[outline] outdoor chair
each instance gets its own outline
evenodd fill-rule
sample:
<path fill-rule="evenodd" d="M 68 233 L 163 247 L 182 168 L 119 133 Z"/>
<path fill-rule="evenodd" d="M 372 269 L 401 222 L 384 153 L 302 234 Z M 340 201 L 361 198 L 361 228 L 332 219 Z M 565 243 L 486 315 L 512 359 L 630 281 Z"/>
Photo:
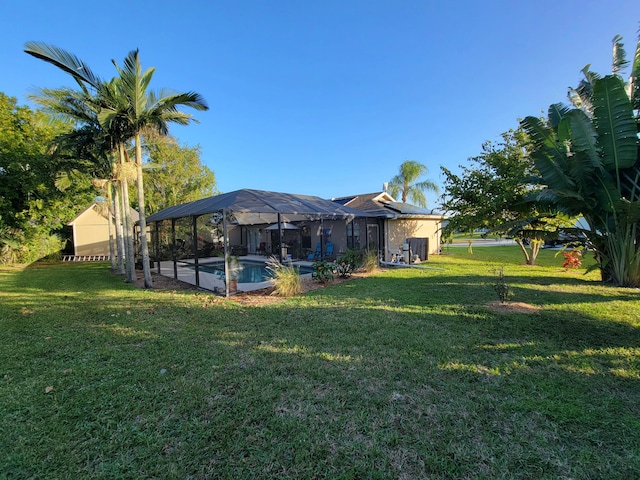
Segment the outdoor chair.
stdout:
<path fill-rule="evenodd" d="M 334 246 L 332 242 L 328 242 L 326 246 L 325 258 L 326 257 L 331 257 L 333 256 Z"/>
<path fill-rule="evenodd" d="M 308 260 L 320 259 L 321 253 L 321 244 L 319 243 L 317 243 L 316 250 L 315 252 L 309 254 L 308 256 Z"/>

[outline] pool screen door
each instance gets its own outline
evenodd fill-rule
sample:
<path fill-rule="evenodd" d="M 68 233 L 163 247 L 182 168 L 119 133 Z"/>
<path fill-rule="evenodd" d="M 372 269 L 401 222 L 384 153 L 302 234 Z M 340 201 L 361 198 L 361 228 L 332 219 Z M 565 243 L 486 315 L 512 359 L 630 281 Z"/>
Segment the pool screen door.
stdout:
<path fill-rule="evenodd" d="M 368 251 L 373 252 L 379 252 L 379 230 L 378 225 L 374 225 L 370 224 L 371 225 L 367 225 L 367 247 Z"/>

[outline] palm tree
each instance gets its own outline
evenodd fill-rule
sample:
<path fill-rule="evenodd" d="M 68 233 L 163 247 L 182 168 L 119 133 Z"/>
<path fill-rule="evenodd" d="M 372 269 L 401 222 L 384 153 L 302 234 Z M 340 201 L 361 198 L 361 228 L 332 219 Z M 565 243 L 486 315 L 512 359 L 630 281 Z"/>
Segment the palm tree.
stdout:
<path fill-rule="evenodd" d="M 126 281 L 133 282 L 135 277 L 135 266 L 132 260 L 127 262 L 125 271 L 124 258 L 133 259 L 133 238 L 128 229 L 121 229 L 120 217 L 127 217 L 121 212 L 129 212 L 128 205 L 124 210 L 120 197 L 128 192 L 127 179 L 117 167 L 117 154 L 123 141 L 122 134 L 118 130 L 108 131 L 99 123 L 98 114 L 104 102 L 98 93 L 85 88 L 78 91 L 66 88 L 43 89 L 30 97 L 52 114 L 72 119 L 81 126 L 70 133 L 57 138 L 56 142 L 63 150 L 74 152 L 77 166 L 61 174 L 69 179 L 83 166 L 82 170 L 91 175 L 99 183 L 103 180 L 109 182 L 106 195 L 109 199 L 113 190 L 114 211 L 116 219 L 117 264 L 116 268 L 119 273 L 126 275 Z M 107 86 L 96 79 L 95 84 L 102 90 Z"/>
<path fill-rule="evenodd" d="M 177 123 L 181 125 L 186 125 L 192 121 L 192 115 L 177 110 L 179 106 L 185 106 L 200 110 L 207 110 L 208 106 L 203 98 L 195 92 L 175 93 L 164 90 L 159 93 L 147 90 L 155 71 L 152 67 L 143 72 L 140 62 L 138 49 L 130 52 L 124 61 L 122 69 L 114 60 L 113 62 L 119 74 L 118 80 L 120 99 L 127 99 L 126 105 L 114 106 L 113 110 L 104 109 L 101 115 L 101 122 L 108 126 L 113 123 L 124 119 L 134 136 L 135 148 L 136 182 L 137 184 L 141 250 L 143 265 L 145 288 L 152 288 L 148 244 L 146 234 L 146 221 L 143 176 L 142 135 L 145 130 L 150 130 L 161 135 L 169 135 L 169 123 Z"/>
<path fill-rule="evenodd" d="M 426 166 L 415 161 L 407 160 L 400 165 L 399 174 L 393 177 L 389 183 L 389 191 L 390 195 L 396 198 L 401 194 L 402 202 L 406 202 L 408 198 L 415 204 L 421 207 L 427 207 L 427 202 L 425 192 L 427 190 L 439 193 L 439 188 L 434 182 L 427 180 L 415 183 L 420 177 L 429 172 Z"/>
<path fill-rule="evenodd" d="M 69 152 L 75 161 L 74 167 L 65 171 L 59 172 L 56 187 L 63 189 L 89 176 L 93 185 L 106 200 L 106 208 L 101 208 L 101 212 L 108 220 L 110 258 L 112 271 L 125 275 L 123 233 L 120 220 L 122 208 L 116 208 L 120 203 L 120 197 L 118 185 L 119 181 L 112 151 L 101 129 L 91 125 L 84 125 L 71 132 L 55 139 L 56 144 L 65 152 Z M 47 101 L 47 97 L 40 96 L 36 100 L 41 103 Z M 115 216 L 115 226 L 113 222 L 113 216 Z M 115 238 L 111 234 L 115 230 Z M 97 204 L 101 207 L 105 204 Z"/>
<path fill-rule="evenodd" d="M 145 129 L 151 129 L 163 135 L 168 134 L 168 123 L 187 125 L 192 119 L 191 115 L 179 111 L 176 107 L 185 106 L 201 110 L 209 109 L 205 101 L 199 94 L 191 92 L 183 93 L 174 93 L 163 90 L 159 94 L 147 90 L 155 69 L 151 68 L 142 73 L 137 50 L 131 51 L 125 59 L 123 69 L 112 61 L 120 75 L 109 82 L 101 81 L 82 60 L 66 51 L 57 47 L 35 42 L 30 42 L 25 45 L 25 52 L 54 65 L 71 75 L 85 94 L 95 93 L 94 98 L 99 107 L 98 116 L 99 124 L 114 140 L 113 146 L 120 160 L 119 165 L 122 170 L 128 163 L 128 155 L 124 144 L 133 139 L 135 143 L 135 161 L 140 219 L 141 243 L 145 288 L 152 288 L 149 255 L 146 234 L 146 223 L 142 169 L 142 135 Z M 126 175 L 121 181 L 125 218 L 126 230 L 132 233 L 132 226 L 128 214 L 128 193 Z M 135 275 L 133 260 L 132 236 L 127 235 L 128 254 L 127 268 L 127 280 L 132 282 Z"/>

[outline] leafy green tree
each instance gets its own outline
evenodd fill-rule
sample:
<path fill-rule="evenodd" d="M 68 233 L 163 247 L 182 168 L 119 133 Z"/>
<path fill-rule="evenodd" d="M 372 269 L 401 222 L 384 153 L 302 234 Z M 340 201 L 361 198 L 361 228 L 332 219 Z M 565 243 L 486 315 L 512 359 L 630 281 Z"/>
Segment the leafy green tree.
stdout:
<path fill-rule="evenodd" d="M 439 194 L 439 186 L 430 180 L 416 181 L 422 176 L 429 172 L 426 166 L 415 161 L 408 160 L 400 164 L 399 173 L 391 179 L 388 186 L 390 195 L 396 198 L 401 198 L 402 203 L 409 200 L 419 207 L 427 207 L 427 201 L 425 191 L 432 191 Z"/>
<path fill-rule="evenodd" d="M 112 269 L 120 274 L 125 275 L 123 230 L 121 221 L 122 211 L 120 198 L 119 171 L 110 139 L 100 127 L 94 114 L 93 118 L 88 118 L 86 124 L 67 134 L 61 135 L 54 140 L 62 149 L 71 161 L 70 169 L 58 172 L 58 176 L 56 184 L 60 189 L 65 189 L 77 182 L 89 178 L 99 194 L 105 198 L 107 202 L 97 205 L 103 207 L 102 212 L 108 221 L 110 236 L 109 241 L 111 265 Z M 40 95 L 34 99 L 53 109 L 62 107 L 65 101 L 59 98 Z M 115 229 L 115 239 L 111 234 Z M 112 219 L 115 215 L 115 226 Z"/>
<path fill-rule="evenodd" d="M 0 228 L 3 232 L 0 247 L 4 252 L 3 259 L 11 261 L 30 262 L 59 251 L 63 246 L 61 235 L 66 224 L 77 212 L 75 206 L 79 200 L 92 198 L 92 188 L 89 182 L 76 184 L 73 188 L 63 192 L 56 187 L 57 171 L 66 168 L 67 158 L 54 148 L 51 140 L 73 128 L 69 124 L 53 119 L 39 111 L 34 111 L 25 106 L 18 106 L 16 100 L 0 93 Z"/>
<path fill-rule="evenodd" d="M 558 227 L 570 225 L 569 219 L 551 212 L 543 212 L 538 205 L 530 201 L 531 188 L 525 180 L 536 172 L 526 149 L 528 138 L 522 129 L 508 131 L 502 134 L 502 141 L 498 143 L 486 142 L 482 147 L 482 153 L 470 159 L 470 166 L 460 166 L 462 173 L 458 176 L 445 167 L 440 167 L 445 176 L 444 194 L 442 198 L 442 207 L 449 215 L 449 221 L 445 229 L 445 235 L 460 231 L 472 232 L 478 229 L 485 229 L 497 234 L 513 236 L 521 249 L 527 264 L 534 265 L 540 248 L 544 243 L 546 237 L 554 235 Z"/>
<path fill-rule="evenodd" d="M 603 279 L 622 286 L 640 287 L 640 160 L 638 147 L 640 96 L 640 41 L 637 46 L 629 82 L 625 84 L 619 74 L 626 61 L 619 37 L 614 37 L 613 74 L 602 77 L 584 68 L 585 78 L 576 89 L 569 92 L 574 107 L 558 104 L 550 105 L 547 120 L 528 116 L 521 122 L 534 144 L 532 155 L 539 173 L 536 183 L 544 187 L 537 197 L 537 202 L 550 205 L 572 215 L 582 215 L 589 226 L 584 232 L 593 242 Z"/>
<path fill-rule="evenodd" d="M 214 195 L 217 192 L 215 174 L 208 168 L 200 162 L 200 147 L 181 146 L 173 138 L 168 141 L 157 141 L 147 142 L 148 168 L 144 169 L 145 197 L 147 204 L 147 211 L 156 212 L 168 207 Z"/>

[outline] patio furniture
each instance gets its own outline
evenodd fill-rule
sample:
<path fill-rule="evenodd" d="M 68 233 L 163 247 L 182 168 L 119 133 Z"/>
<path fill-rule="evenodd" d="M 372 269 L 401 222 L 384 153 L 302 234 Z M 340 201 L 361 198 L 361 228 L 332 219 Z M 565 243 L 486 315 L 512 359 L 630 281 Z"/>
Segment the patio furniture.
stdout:
<path fill-rule="evenodd" d="M 248 247 L 243 245 L 236 245 L 231 247 L 231 255 L 236 256 L 244 256 L 248 255 Z"/>
<path fill-rule="evenodd" d="M 309 260 L 320 259 L 321 253 L 321 244 L 319 243 L 317 243 L 316 250 L 315 252 L 309 254 L 307 259 Z"/>
<path fill-rule="evenodd" d="M 334 246 L 332 242 L 328 242 L 326 246 L 326 250 L 325 257 L 332 257 L 333 255 L 334 250 Z"/>

